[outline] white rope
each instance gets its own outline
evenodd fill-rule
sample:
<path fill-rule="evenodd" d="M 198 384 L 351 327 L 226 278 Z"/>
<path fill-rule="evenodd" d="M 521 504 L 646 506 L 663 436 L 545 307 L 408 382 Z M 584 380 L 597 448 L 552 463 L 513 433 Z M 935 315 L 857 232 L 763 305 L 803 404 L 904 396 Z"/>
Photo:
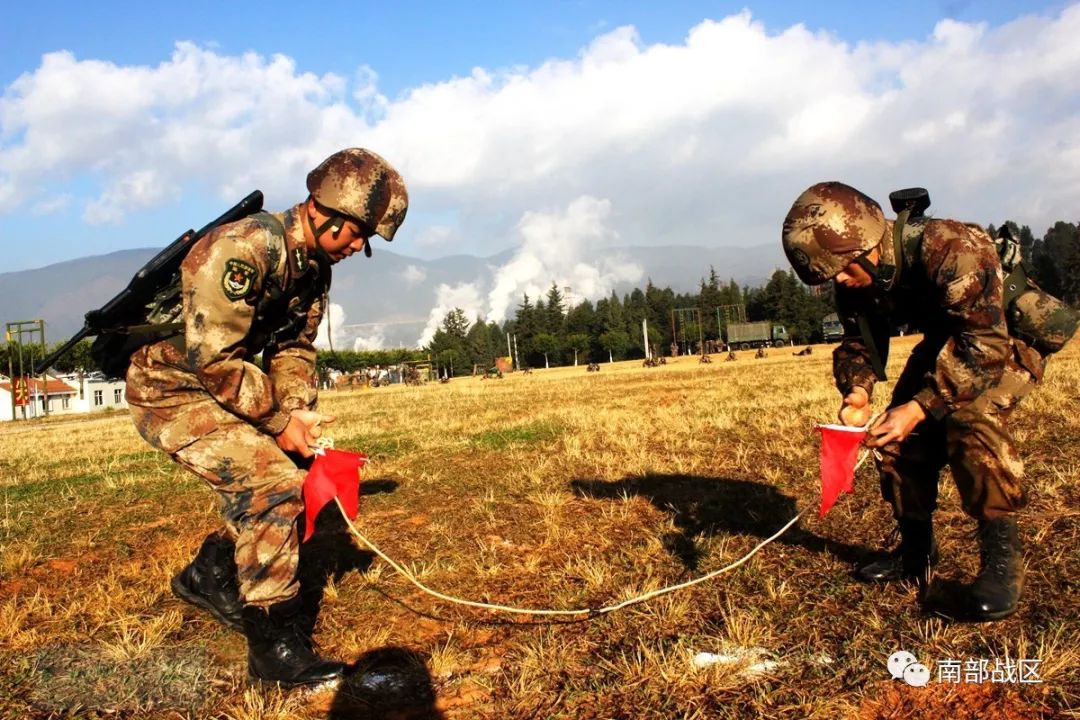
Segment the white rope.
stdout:
<path fill-rule="evenodd" d="M 411 573 L 387 555 L 359 531 L 347 515 L 339 497 L 334 500 L 345 522 L 354 536 L 407 580 L 423 592 L 439 599 L 455 604 L 508 613 L 538 616 L 560 616 L 603 615 L 664 595 L 699 584 L 740 567 L 766 546 L 777 539 L 801 518 L 803 511 L 797 514 L 775 533 L 759 543 L 741 558 L 721 568 L 694 579 L 642 594 L 621 602 L 597 608 L 560 609 L 522 608 L 498 604 L 487 603 L 460 598 L 442 593 L 426 586 Z M 869 450 L 864 450 L 853 471 L 858 470 L 871 454 Z M 332 445 L 332 439 L 327 444 Z"/>
<path fill-rule="evenodd" d="M 697 578 L 640 595 L 625 601 L 597 608 L 588 608 L 564 610 L 521 608 L 503 605 L 486 603 L 459 598 L 441 593 L 424 585 L 404 568 L 389 557 L 374 544 L 359 532 L 347 515 L 339 499 L 334 499 L 347 525 L 356 537 L 404 577 L 423 592 L 451 603 L 503 612 L 529 615 L 560 616 L 603 615 L 666 594 L 701 583 L 712 578 L 736 569 L 785 532 L 802 516 L 801 512 L 796 515 L 774 534 L 761 542 L 740 559 L 724 567 Z"/>

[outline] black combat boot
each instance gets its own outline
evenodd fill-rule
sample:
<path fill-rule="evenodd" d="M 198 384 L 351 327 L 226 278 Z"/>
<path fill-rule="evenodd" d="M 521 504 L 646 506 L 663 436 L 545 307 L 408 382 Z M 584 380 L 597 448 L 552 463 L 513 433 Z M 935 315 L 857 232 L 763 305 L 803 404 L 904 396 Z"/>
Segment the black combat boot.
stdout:
<path fill-rule="evenodd" d="M 297 597 L 268 607 L 245 606 L 242 613 L 244 630 L 248 643 L 248 670 L 251 677 L 268 682 L 274 682 L 286 687 L 318 684 L 340 678 L 347 668 L 344 664 L 322 658 L 313 651 L 310 639 L 299 626 L 302 620 L 302 605 L 301 598 Z"/>
<path fill-rule="evenodd" d="M 226 537 L 213 533 L 205 539 L 195 559 L 171 580 L 171 589 L 176 596 L 207 611 L 221 623 L 238 631 L 243 631 L 241 615 L 242 606 L 239 595 L 234 543 Z"/>
<path fill-rule="evenodd" d="M 914 579 L 923 584 L 928 582 L 930 568 L 938 563 L 939 557 L 938 547 L 933 532 L 932 521 L 915 519 L 901 518 L 898 522 L 898 531 L 900 538 L 899 546 L 882 559 L 862 565 L 856 571 L 856 576 L 866 582 L 883 582 L 904 579 Z"/>
<path fill-rule="evenodd" d="M 1017 609 L 1024 581 L 1022 550 L 1016 519 L 1012 516 L 980 521 L 979 532 L 981 569 L 970 590 L 970 612 L 972 619 L 989 621 L 1002 619 L 1014 613 Z"/>

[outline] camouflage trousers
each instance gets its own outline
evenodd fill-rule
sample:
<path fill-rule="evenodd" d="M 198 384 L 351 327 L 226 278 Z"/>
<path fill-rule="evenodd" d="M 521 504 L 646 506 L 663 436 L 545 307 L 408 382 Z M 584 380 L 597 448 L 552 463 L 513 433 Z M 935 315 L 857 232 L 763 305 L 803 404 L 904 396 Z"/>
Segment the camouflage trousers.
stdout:
<path fill-rule="evenodd" d="M 246 605 L 268 606 L 291 598 L 298 594 L 299 538 L 296 520 L 303 513 L 302 484 L 306 473 L 276 445 L 275 440 L 220 406 L 199 384 L 189 371 L 145 359 L 145 349 L 136 353 L 128 373 L 128 402 L 137 430 L 151 445 L 169 454 L 177 463 L 206 480 L 218 495 L 228 534 L 235 539 L 240 597 Z M 168 347 L 160 343 L 149 352 L 168 354 Z"/>
<path fill-rule="evenodd" d="M 917 426 L 914 432 L 901 443 L 892 443 L 881 449 L 882 458 L 878 462 L 883 498 L 893 506 L 895 518 L 929 520 L 937 505 L 939 475 L 946 465 L 950 468 L 965 512 L 976 519 L 992 519 L 1013 514 L 1027 503 L 1022 485 L 1023 465 L 1007 426 L 1010 415 L 1019 402 L 1033 390 L 1038 378 L 1011 356 L 1000 382 L 980 395 L 972 402 L 937 421 L 929 417 Z M 923 385 L 923 377 L 930 368 L 923 362 L 909 362 L 898 381 L 890 405 L 894 407 L 907 403 Z"/>

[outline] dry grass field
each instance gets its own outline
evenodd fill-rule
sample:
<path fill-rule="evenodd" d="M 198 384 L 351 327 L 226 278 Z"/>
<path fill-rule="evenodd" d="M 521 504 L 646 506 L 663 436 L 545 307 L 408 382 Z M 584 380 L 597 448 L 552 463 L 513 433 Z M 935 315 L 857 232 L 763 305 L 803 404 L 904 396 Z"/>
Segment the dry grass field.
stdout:
<path fill-rule="evenodd" d="M 358 528 L 431 587 L 468 598 L 539 608 L 599 606 L 702 574 L 737 559 L 803 509 L 802 521 L 743 566 L 704 584 L 602 617 L 571 621 L 532 620 L 447 604 L 426 596 L 353 542 L 333 505 L 322 514 L 317 537 L 305 546 L 305 592 L 324 597 L 315 639 L 329 655 L 357 662 L 360 672 L 338 688 L 286 693 L 247 684 L 244 639 L 170 596 L 169 581 L 218 523 L 213 493 L 141 442 L 125 414 L 2 426 L 0 435 L 0 717 L 97 718 L 684 718 L 991 718 L 1080 717 L 1080 349 L 1075 343 L 1052 361 L 1046 382 L 1020 409 L 1013 424 L 1027 464 L 1030 504 L 1022 519 L 1029 579 L 1021 613 L 997 624 L 967 624 L 918 608 L 914 586 L 861 586 L 850 577 L 853 562 L 881 548 L 892 524 L 869 465 L 825 520 L 818 519 L 816 422 L 832 421 L 838 405 L 826 346 L 803 358 L 778 349 L 761 361 L 744 352 L 735 363 L 680 358 L 653 369 L 635 363 L 543 370 L 498 380 L 458 379 L 446 384 L 326 393 L 322 408 L 340 417 L 332 431 L 338 447 L 368 452 Z M 962 514 L 950 479 L 944 478 L 937 522 L 944 555 L 933 588 L 941 603 L 978 568 L 972 521 Z M 1040 682 L 936 682 L 943 660 L 1038 660 Z M 914 687 L 890 678 L 885 660 L 897 649 L 909 650 L 932 670 L 930 686 Z M 889 375 L 895 377 L 913 343 L 895 340 Z M 721 661 L 701 668 L 693 659 L 708 652 Z"/>

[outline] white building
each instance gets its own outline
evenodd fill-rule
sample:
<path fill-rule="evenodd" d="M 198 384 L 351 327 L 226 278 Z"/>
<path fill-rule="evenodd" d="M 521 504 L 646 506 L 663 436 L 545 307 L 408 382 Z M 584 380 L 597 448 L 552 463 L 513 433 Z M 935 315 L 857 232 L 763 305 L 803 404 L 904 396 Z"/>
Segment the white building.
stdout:
<path fill-rule="evenodd" d="M 30 378 L 28 385 L 28 402 L 23 406 L 15 406 L 15 419 L 26 419 L 45 416 L 45 388 L 48 392 L 48 414 L 90 413 L 109 409 L 126 410 L 126 383 L 121 380 L 109 380 L 99 373 L 92 373 L 87 375 L 71 374 L 57 378 L 49 377 L 47 388 L 43 386 L 39 378 Z M 0 421 L 11 421 L 13 416 L 12 385 L 8 378 L 0 375 Z"/>
<path fill-rule="evenodd" d="M 17 405 L 13 404 L 13 386 L 9 378 L 0 376 L 0 421 L 9 421 L 14 418 L 25 419 L 44 416 L 47 408 L 49 414 L 62 414 L 78 412 L 78 389 L 61 380 L 49 377 L 46 385 L 38 378 L 28 378 L 24 392 L 21 388 L 16 399 Z"/>
<path fill-rule="evenodd" d="M 100 373 L 96 372 L 81 376 L 77 374 L 61 376 L 68 384 L 72 385 L 78 389 L 77 412 L 95 412 L 109 409 L 126 410 L 128 406 L 125 398 L 126 384 L 123 380 L 109 379 Z"/>

